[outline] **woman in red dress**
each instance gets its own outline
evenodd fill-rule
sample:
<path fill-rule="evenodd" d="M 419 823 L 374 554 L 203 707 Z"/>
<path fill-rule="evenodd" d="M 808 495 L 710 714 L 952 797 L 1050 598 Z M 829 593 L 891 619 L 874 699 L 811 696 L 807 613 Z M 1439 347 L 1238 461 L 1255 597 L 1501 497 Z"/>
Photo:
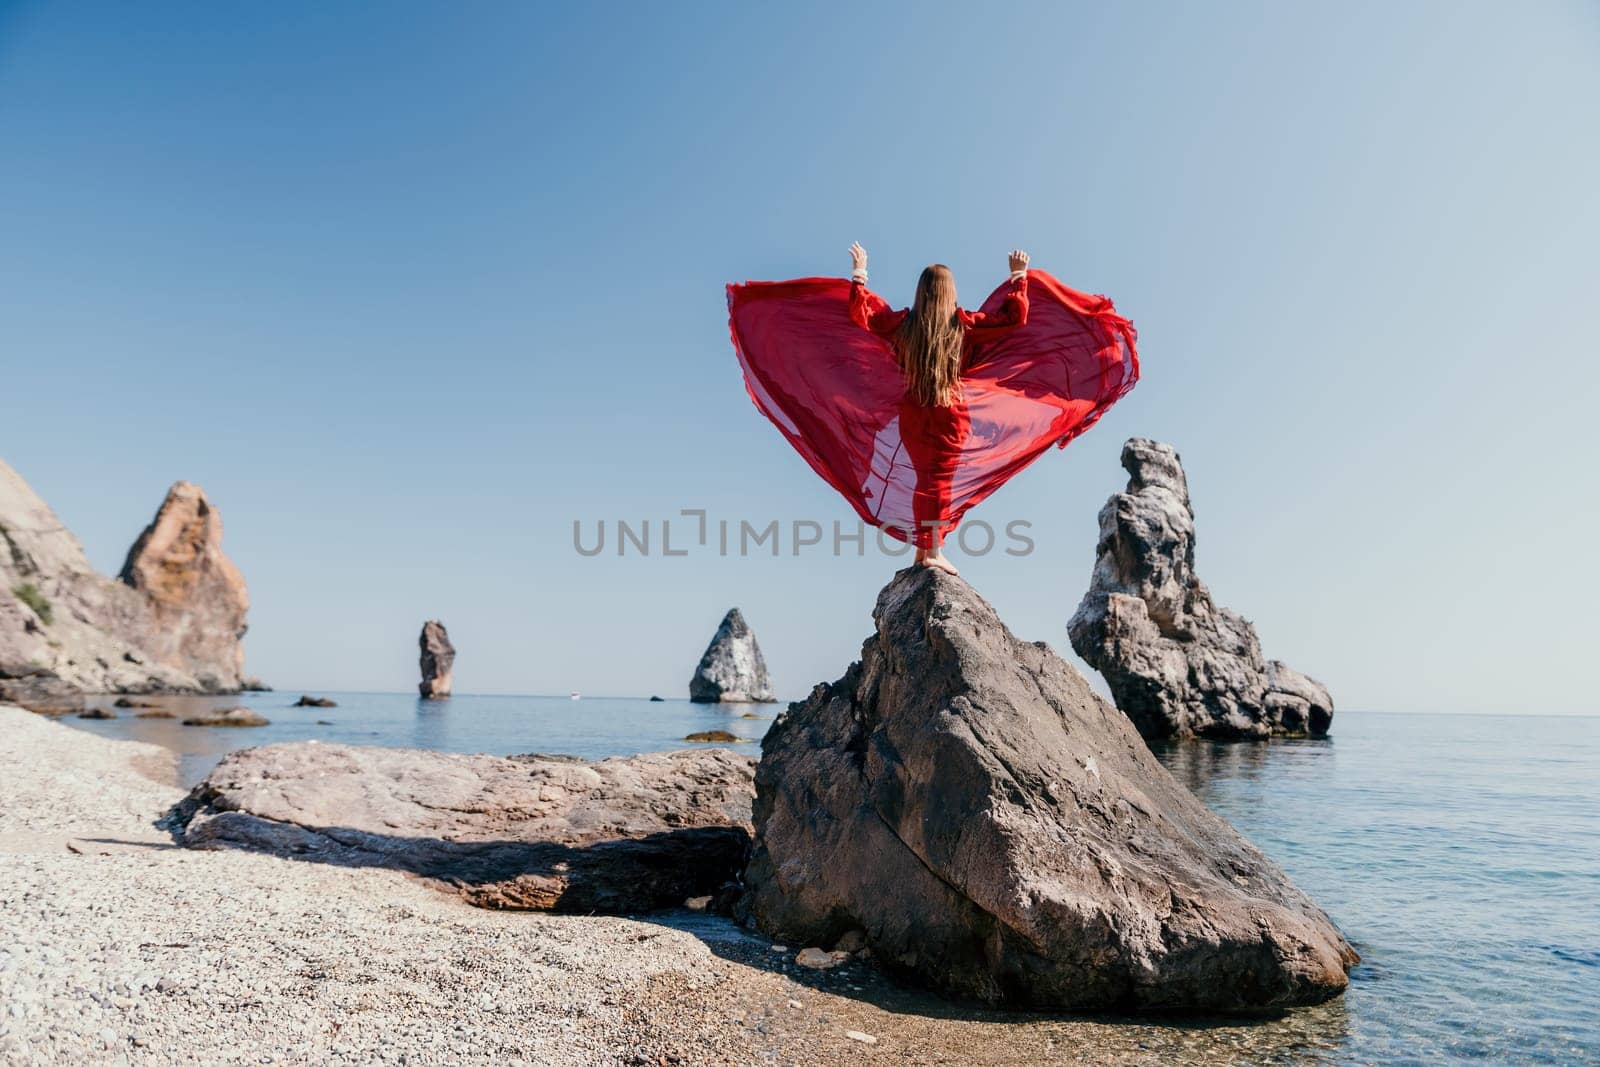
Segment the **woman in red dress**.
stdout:
<path fill-rule="evenodd" d="M 1072 289 L 1042 270 L 1029 269 L 1025 253 L 1011 253 L 1011 277 L 972 313 L 959 308 L 949 269 L 935 264 L 923 272 L 912 308 L 898 312 L 866 288 L 866 253 L 856 244 L 852 279 L 815 277 L 727 285 L 730 333 L 750 398 L 818 475 L 843 496 L 860 518 L 891 538 L 916 545 L 918 563 L 955 572 L 940 550 L 943 541 L 967 513 L 1053 446 L 1064 447 L 1133 387 L 1140 376 L 1134 329 L 1107 298 Z"/>
<path fill-rule="evenodd" d="M 970 312 L 959 307 L 953 275 L 947 266 L 933 263 L 921 272 L 912 307 L 896 311 L 867 289 L 867 252 L 857 241 L 850 248 L 852 268 L 849 314 L 854 323 L 890 341 L 907 384 L 899 415 L 900 440 L 917 476 L 912 501 L 916 563 L 959 574 L 942 552 L 943 524 L 950 510 L 953 480 L 971 424 L 960 378 L 973 346 L 994 340 L 1027 323 L 1028 312 L 1027 267 L 1030 257 L 1019 249 L 1009 253 L 1009 276 L 1000 308 L 993 312 Z"/>

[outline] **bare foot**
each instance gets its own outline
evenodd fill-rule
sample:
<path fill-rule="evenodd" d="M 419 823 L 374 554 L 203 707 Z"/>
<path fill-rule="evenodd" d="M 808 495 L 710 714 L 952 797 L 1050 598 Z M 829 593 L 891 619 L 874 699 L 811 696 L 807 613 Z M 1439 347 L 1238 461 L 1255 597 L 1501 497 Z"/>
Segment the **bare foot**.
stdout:
<path fill-rule="evenodd" d="M 925 556 L 920 562 L 921 566 L 939 569 L 953 576 L 959 577 L 959 571 L 947 558 L 941 554 Z"/>

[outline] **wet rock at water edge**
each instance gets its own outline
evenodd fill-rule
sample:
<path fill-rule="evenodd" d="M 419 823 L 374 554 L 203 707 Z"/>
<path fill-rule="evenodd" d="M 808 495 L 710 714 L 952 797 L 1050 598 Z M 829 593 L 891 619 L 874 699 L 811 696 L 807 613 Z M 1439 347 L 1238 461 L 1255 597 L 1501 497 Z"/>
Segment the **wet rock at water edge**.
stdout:
<path fill-rule="evenodd" d="M 182 720 L 184 726 L 223 727 L 257 727 L 270 725 L 270 720 L 248 708 L 242 707 L 235 707 L 189 717 Z"/>
<path fill-rule="evenodd" d="M 1170 445 L 1135 437 L 1124 444 L 1120 460 L 1130 476 L 1126 491 L 1112 496 L 1099 514 L 1100 533 L 1091 585 L 1068 624 L 1073 649 L 1104 676 L 1116 702 L 1146 738 L 1197 737 L 1230 740 L 1290 736 L 1320 736 L 1329 732 L 1334 708 L 1325 686 L 1278 661 L 1265 659 L 1254 626 L 1235 612 L 1214 605 L 1209 588 L 1196 576 L 1194 514 L 1180 457 Z"/>
<path fill-rule="evenodd" d="M 329 708 L 338 706 L 334 700 L 327 698 L 314 697 L 309 695 L 303 695 L 291 706 L 296 707 L 308 707 Z"/>
<path fill-rule="evenodd" d="M 118 717 L 115 711 L 99 706 L 92 706 L 86 708 L 78 713 L 77 717 L 81 719 L 100 720 L 112 720 Z"/>
<path fill-rule="evenodd" d="M 698 743 L 741 743 L 749 740 L 722 730 L 712 730 L 688 734 L 683 740 Z"/>
<path fill-rule="evenodd" d="M 481 907 L 626 914 L 680 906 L 687 897 L 721 896 L 748 856 L 753 760 L 724 749 L 692 749 L 588 762 L 572 757 L 535 755 L 504 757 L 304 742 L 263 746 L 230 753 L 175 811 L 171 821 L 183 845 L 201 848 L 237 847 L 341 865 L 380 866 L 408 871 Z"/>
<path fill-rule="evenodd" d="M 441 699 L 449 697 L 451 693 L 453 664 L 456 652 L 441 621 L 430 620 L 424 623 L 419 639 L 421 680 L 418 693 L 425 699 Z"/>
<path fill-rule="evenodd" d="M 0 703 L 14 704 L 37 713 L 49 715 L 65 715 L 82 711 L 85 706 L 85 695 L 82 689 L 45 669 L 29 665 L 10 669 L 0 666 Z"/>
<path fill-rule="evenodd" d="M 734 607 L 727 612 L 705 652 L 689 684 L 690 700 L 699 703 L 734 702 L 768 703 L 775 701 L 764 658 L 754 635 L 738 608 Z"/>
<path fill-rule="evenodd" d="M 1356 954 L 1324 914 L 1276 866 L 1162 769 L 1125 715 L 1094 694 L 1083 677 L 1045 645 L 1017 640 L 969 584 L 933 569 L 901 571 L 880 594 L 862 660 L 780 716 L 766 736 L 756 777 L 755 844 L 739 909 L 775 941 L 814 946 L 836 944 L 854 929 L 881 966 L 953 995 L 998 1004 L 1044 1009 L 1256 1012 L 1322 1001 L 1343 991 Z"/>

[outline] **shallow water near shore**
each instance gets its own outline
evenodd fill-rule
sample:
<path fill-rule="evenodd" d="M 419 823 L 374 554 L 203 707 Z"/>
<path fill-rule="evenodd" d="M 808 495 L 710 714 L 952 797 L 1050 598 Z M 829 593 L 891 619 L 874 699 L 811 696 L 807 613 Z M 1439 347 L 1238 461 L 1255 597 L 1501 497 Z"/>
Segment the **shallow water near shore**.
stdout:
<path fill-rule="evenodd" d="M 1129 1037 L 1143 1044 L 1155 1030 L 1190 1054 L 1256 1062 L 1600 1062 L 1600 718 L 1418 715 L 1339 712 L 1332 739 L 1249 745 L 1190 743 L 1162 746 L 1156 754 L 1171 771 L 1283 866 L 1330 915 L 1363 956 L 1345 998 L 1246 1026 L 1191 1020 L 1172 1027 L 1129 1022 Z M 208 707 L 244 704 L 271 718 L 272 726 L 247 729 L 183 727 L 176 719 L 136 719 L 136 709 L 119 709 L 117 720 L 64 720 L 98 735 L 156 742 L 177 751 L 184 786 L 200 779 L 227 749 L 305 739 L 489 753 L 563 752 L 590 758 L 683 747 L 685 734 L 719 728 L 757 743 L 782 705 L 708 705 L 635 699 L 469 696 L 428 703 L 404 694 L 328 693 L 338 708 L 290 708 L 296 692 L 224 698 L 152 698 L 181 715 Z M 1048 1019 L 973 1012 L 973 1021 L 1048 1028 Z M 939 1002 L 908 992 L 895 1010 L 933 1014 Z"/>

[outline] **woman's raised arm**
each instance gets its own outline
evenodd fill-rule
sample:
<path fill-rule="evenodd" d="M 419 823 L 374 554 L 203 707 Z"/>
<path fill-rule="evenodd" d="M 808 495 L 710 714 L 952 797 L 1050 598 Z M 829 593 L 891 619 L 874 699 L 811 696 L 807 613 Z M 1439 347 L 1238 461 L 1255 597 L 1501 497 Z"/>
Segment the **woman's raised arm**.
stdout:
<path fill-rule="evenodd" d="M 1013 250 L 1008 256 L 1008 265 L 1011 273 L 1007 283 L 1007 292 L 1001 305 L 994 313 L 974 312 L 963 312 L 964 326 L 975 334 L 974 342 L 993 340 L 998 333 L 1020 327 L 1026 323 L 1028 314 L 1027 269 L 1030 258 L 1023 250 Z"/>
<path fill-rule="evenodd" d="M 891 334 L 898 328 L 907 312 L 893 310 L 881 297 L 867 289 L 867 251 L 856 241 L 849 248 L 852 262 L 851 286 L 848 306 L 850 319 L 858 326 L 883 336 Z"/>

